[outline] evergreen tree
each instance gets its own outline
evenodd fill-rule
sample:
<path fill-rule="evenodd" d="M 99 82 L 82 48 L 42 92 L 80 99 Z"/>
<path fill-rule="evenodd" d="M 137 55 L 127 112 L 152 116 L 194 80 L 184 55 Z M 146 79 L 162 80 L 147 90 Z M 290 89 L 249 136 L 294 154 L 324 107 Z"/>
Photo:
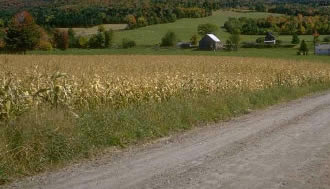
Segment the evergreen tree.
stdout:
<path fill-rule="evenodd" d="M 292 37 L 292 39 L 291 43 L 294 44 L 299 44 L 300 42 L 300 41 L 299 37 L 297 33 L 294 33 Z"/>
<path fill-rule="evenodd" d="M 40 30 L 39 26 L 35 24 L 33 17 L 28 13 L 28 12 L 24 11 L 23 12 L 16 14 L 13 18 L 11 22 L 8 27 L 8 29 L 4 38 L 7 50 L 13 52 L 22 52 L 25 54 L 26 51 L 35 49 L 39 43 L 40 39 Z"/>
<path fill-rule="evenodd" d="M 309 50 L 306 43 L 305 44 L 305 40 L 302 40 L 301 45 L 300 43 L 299 53 L 304 55 L 308 55 Z"/>

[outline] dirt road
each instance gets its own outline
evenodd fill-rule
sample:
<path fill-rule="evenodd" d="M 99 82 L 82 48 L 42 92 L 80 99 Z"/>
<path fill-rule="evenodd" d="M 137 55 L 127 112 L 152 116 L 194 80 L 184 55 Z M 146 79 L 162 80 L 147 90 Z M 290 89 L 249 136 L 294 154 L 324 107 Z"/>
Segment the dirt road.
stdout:
<path fill-rule="evenodd" d="M 265 110 L 257 111 L 230 121 L 201 128 L 142 147 L 117 154 L 113 157 L 104 158 L 86 164 L 73 167 L 56 173 L 52 173 L 14 185 L 18 188 L 76 189 L 121 189 L 132 188 L 136 189 L 155 188 L 199 188 L 267 189 L 283 188 L 298 189 L 323 189 L 330 188 L 330 93 L 324 93 L 294 101 L 287 104 L 278 105 Z"/>

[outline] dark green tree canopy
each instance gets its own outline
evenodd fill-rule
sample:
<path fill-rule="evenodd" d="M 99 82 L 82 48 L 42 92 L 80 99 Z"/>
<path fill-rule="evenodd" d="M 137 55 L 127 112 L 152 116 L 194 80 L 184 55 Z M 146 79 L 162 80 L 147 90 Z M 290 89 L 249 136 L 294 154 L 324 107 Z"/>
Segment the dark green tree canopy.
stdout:
<path fill-rule="evenodd" d="M 297 33 L 296 33 L 294 34 L 293 34 L 291 43 L 294 44 L 299 44 L 300 42 L 300 41 L 299 37 Z"/>

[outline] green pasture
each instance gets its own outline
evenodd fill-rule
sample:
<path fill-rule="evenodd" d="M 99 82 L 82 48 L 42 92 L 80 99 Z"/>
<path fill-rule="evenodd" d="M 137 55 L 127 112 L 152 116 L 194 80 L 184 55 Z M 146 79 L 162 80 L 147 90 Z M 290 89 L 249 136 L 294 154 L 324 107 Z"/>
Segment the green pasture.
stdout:
<path fill-rule="evenodd" d="M 274 14 L 255 12 L 250 12 L 246 13 L 229 11 L 215 11 L 212 16 L 201 18 L 190 18 L 180 19 L 173 23 L 153 25 L 145 27 L 132 30 L 118 31 L 116 33 L 115 39 L 115 43 L 119 44 L 123 38 L 127 38 L 135 40 L 137 43 L 137 45 L 152 45 L 159 44 L 163 35 L 169 30 L 175 32 L 180 40 L 185 41 L 189 41 L 192 35 L 197 33 L 197 25 L 205 23 L 211 23 L 216 25 L 222 27 L 226 21 L 227 21 L 229 17 L 242 17 L 259 18 L 266 17 L 270 15 L 274 15 L 275 16 L 280 14 Z M 227 39 L 229 35 L 223 28 L 220 28 L 216 35 L 221 39 L 219 40 Z M 242 40 L 252 40 L 256 38 L 256 36 L 242 36 Z"/>
<path fill-rule="evenodd" d="M 260 57 L 269 58 L 275 58 L 312 61 L 318 61 L 330 63 L 330 59 L 329 56 L 317 56 L 313 55 L 313 35 L 305 35 L 299 36 L 300 40 L 306 40 L 310 50 L 310 56 L 296 56 L 298 45 L 294 48 L 279 48 L 261 49 L 251 48 L 249 49 L 241 48 L 236 52 L 219 51 L 215 52 L 203 51 L 199 51 L 195 49 L 161 48 L 158 46 L 163 35 L 168 31 L 174 31 L 180 40 L 185 41 L 189 41 L 192 35 L 197 33 L 197 25 L 204 23 L 212 23 L 217 25 L 220 29 L 216 34 L 223 42 L 227 40 L 230 34 L 221 28 L 225 22 L 230 17 L 244 17 L 257 18 L 266 17 L 270 15 L 279 16 L 279 14 L 275 14 L 255 12 L 244 12 L 222 11 L 215 11 L 212 16 L 201 18 L 192 18 L 180 19 L 173 23 L 153 25 L 132 30 L 126 30 L 116 31 L 115 34 L 114 48 L 108 49 L 69 49 L 65 51 L 58 50 L 48 51 L 33 51 L 28 53 L 33 54 L 55 54 L 62 55 L 66 54 L 87 55 L 121 54 L 126 55 L 134 54 L 149 55 L 199 55 L 222 56 Z M 137 47 L 130 49 L 121 49 L 121 42 L 123 38 L 131 39 L 136 41 Z M 241 35 L 241 42 L 254 42 L 258 37 L 262 37 L 264 36 L 250 35 Z M 284 44 L 288 44 L 291 42 L 292 36 L 288 35 L 280 35 L 277 39 L 281 40 Z M 321 41 L 324 36 L 320 36 Z"/>

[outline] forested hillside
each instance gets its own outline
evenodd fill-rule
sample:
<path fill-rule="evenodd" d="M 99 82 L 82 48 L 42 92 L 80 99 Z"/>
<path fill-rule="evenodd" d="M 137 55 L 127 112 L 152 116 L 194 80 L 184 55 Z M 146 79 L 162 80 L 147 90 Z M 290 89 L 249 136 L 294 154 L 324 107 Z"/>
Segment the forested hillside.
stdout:
<path fill-rule="evenodd" d="M 80 27 L 91 26 L 101 24 L 128 23 L 131 28 L 161 23 L 166 23 L 175 21 L 178 18 L 185 18 L 189 17 L 196 18 L 207 16 L 212 14 L 212 10 L 216 10 L 225 7 L 248 7 L 252 5 L 251 1 L 247 0 L 166 0 L 105 0 L 60 0 L 5 0 L 0 0 L 0 18 L 7 21 L 18 11 L 26 10 L 30 12 L 36 20 L 39 25 L 54 27 Z"/>
<path fill-rule="evenodd" d="M 29 11 L 36 20 L 37 24 L 47 27 L 84 27 L 93 26 L 101 24 L 108 24 L 127 23 L 130 28 L 142 27 L 148 25 L 173 22 L 180 18 L 197 18 L 211 15 L 213 10 L 217 10 L 223 8 L 241 8 L 253 10 L 260 12 L 268 12 L 285 14 L 290 15 L 296 15 L 301 14 L 306 16 L 325 15 L 330 16 L 330 8 L 323 5 L 329 0 L 317 0 L 313 1 L 301 0 L 292 0 L 288 1 L 280 0 L 260 0 L 256 1 L 246 0 L 0 0 L 0 17 L 6 25 L 13 15 L 20 11 L 25 10 Z"/>

